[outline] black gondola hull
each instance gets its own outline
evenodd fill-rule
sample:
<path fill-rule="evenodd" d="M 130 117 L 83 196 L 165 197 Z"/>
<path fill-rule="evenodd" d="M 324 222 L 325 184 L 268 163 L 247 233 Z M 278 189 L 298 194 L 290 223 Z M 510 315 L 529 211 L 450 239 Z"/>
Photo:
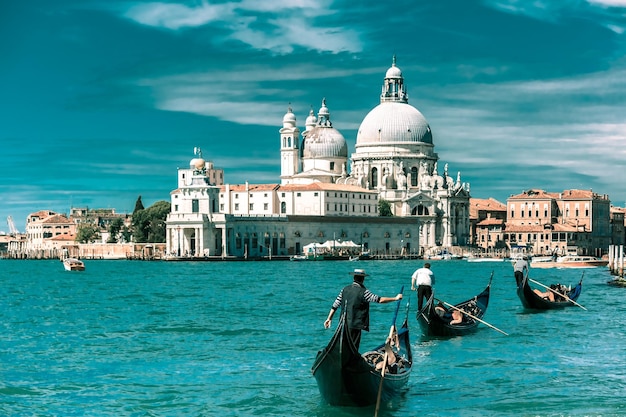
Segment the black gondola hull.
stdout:
<path fill-rule="evenodd" d="M 534 292 L 534 291 L 529 284 L 528 277 L 524 277 L 517 289 L 517 294 L 524 308 L 535 310 L 545 310 L 562 309 L 568 307 L 575 306 L 574 303 L 567 301 L 552 301 L 543 298 Z M 568 293 L 568 297 L 573 301 L 576 301 L 580 295 L 582 290 L 582 280 Z"/>
<path fill-rule="evenodd" d="M 342 320 L 329 344 L 317 354 L 312 370 L 322 397 L 326 403 L 335 406 L 366 406 L 376 404 L 380 387 L 381 393 L 381 402 L 388 402 L 398 395 L 406 385 L 410 375 L 412 360 L 407 319 L 398 331 L 398 338 L 400 345 L 399 355 L 404 357 L 408 366 L 397 373 L 386 373 L 381 388 L 381 373 L 365 360 L 355 347 L 350 338 L 347 328 Z M 382 351 L 384 344 L 373 349 L 375 351 Z"/>
<path fill-rule="evenodd" d="M 479 321 L 472 319 L 465 319 L 462 323 L 453 325 L 449 323 L 449 318 L 439 316 L 435 310 L 435 300 L 434 293 L 417 314 L 417 320 L 424 336 L 431 337 L 449 337 L 466 335 L 474 332 L 478 329 Z M 477 296 L 456 305 L 454 306 L 462 309 L 470 302 L 474 301 L 478 309 L 473 315 L 482 320 L 486 312 L 489 303 L 491 280 L 486 288 Z"/>

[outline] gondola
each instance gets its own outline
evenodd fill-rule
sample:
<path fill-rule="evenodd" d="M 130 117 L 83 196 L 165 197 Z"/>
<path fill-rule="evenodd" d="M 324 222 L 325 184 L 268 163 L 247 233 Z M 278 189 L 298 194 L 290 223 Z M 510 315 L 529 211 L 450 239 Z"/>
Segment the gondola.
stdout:
<path fill-rule="evenodd" d="M 530 287 L 529 282 L 529 277 L 525 275 L 517 289 L 517 294 L 522 303 L 525 308 L 530 309 L 541 310 L 560 309 L 577 305 L 569 301 L 562 299 L 559 301 L 551 301 L 542 297 L 534 292 L 533 288 Z M 581 294 L 582 288 L 582 278 L 575 287 L 568 291 L 567 295 L 569 299 L 575 302 Z"/>
<path fill-rule="evenodd" d="M 441 315 L 436 311 L 437 302 L 433 293 L 422 308 L 417 314 L 417 320 L 422 330 L 424 336 L 444 337 L 465 335 L 476 331 L 480 321 L 473 318 L 468 315 L 463 314 L 462 322 L 457 324 L 450 324 L 452 312 L 456 309 L 462 310 L 481 320 L 485 314 L 489 303 L 491 283 L 493 277 L 493 273 L 486 288 L 479 294 L 465 301 L 445 309 L 448 311 Z"/>
<path fill-rule="evenodd" d="M 385 361 L 385 348 L 390 346 L 387 342 L 363 354 L 359 353 L 351 337 L 346 324 L 346 314 L 342 312 L 341 318 L 335 333 L 326 347 L 318 352 L 311 370 L 317 382 L 320 393 L 326 403 L 335 406 L 365 406 L 388 402 L 399 394 L 408 382 L 412 366 L 412 355 L 409 338 L 408 317 L 408 309 L 403 323 L 399 330 L 395 327 L 395 321 L 401 300 L 399 299 L 393 321 L 389 339 L 396 340 L 392 347 L 396 362 L 385 368 L 384 376 L 381 369 L 376 369 L 376 364 Z M 389 363 L 393 362 L 389 354 Z"/>

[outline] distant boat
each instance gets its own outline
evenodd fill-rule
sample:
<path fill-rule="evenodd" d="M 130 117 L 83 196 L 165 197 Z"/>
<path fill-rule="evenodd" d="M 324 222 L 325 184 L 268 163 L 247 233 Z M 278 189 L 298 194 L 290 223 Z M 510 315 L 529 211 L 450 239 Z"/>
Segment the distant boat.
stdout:
<path fill-rule="evenodd" d="M 617 277 L 609 281 L 607 281 L 607 283 L 609 286 L 620 287 L 626 287 L 626 279 L 622 277 Z"/>
<path fill-rule="evenodd" d="M 368 251 L 364 251 L 357 257 L 361 260 L 366 260 L 371 259 L 371 253 Z"/>
<path fill-rule="evenodd" d="M 68 271 L 84 271 L 85 267 L 84 262 L 76 258 L 67 257 L 67 258 L 62 259 L 63 265 L 65 270 Z"/>
<path fill-rule="evenodd" d="M 490 291 L 493 273 L 486 288 L 479 294 L 448 309 L 444 308 L 445 314 L 439 315 L 436 311 L 434 292 L 421 310 L 417 312 L 417 320 L 420 325 L 424 336 L 433 336 L 440 337 L 465 335 L 474 332 L 477 328 L 480 322 L 475 318 L 482 319 L 486 312 L 488 306 L 490 295 Z M 476 318 L 464 314 L 462 322 L 457 324 L 450 324 L 453 310 L 461 310 L 470 314 Z"/>
<path fill-rule="evenodd" d="M 479 257 L 475 256 L 473 257 L 468 257 L 467 260 L 469 262 L 503 262 L 507 259 L 503 258 L 495 257 Z"/>
<path fill-rule="evenodd" d="M 454 254 L 447 251 L 443 251 L 438 253 L 429 255 L 426 256 L 426 259 L 431 260 L 456 260 L 463 259 L 463 256 L 461 255 Z"/>
<path fill-rule="evenodd" d="M 308 259 L 307 256 L 303 255 L 294 255 L 290 257 L 290 261 L 304 261 Z"/>
<path fill-rule="evenodd" d="M 609 261 L 606 259 L 598 258 L 593 256 L 581 255 L 564 255 L 566 256 L 554 257 L 532 257 L 530 265 L 533 268 L 591 268 L 607 266 Z"/>
<path fill-rule="evenodd" d="M 562 296 L 558 300 L 552 301 L 539 295 L 530 287 L 528 276 L 525 276 L 517 289 L 517 294 L 524 307 L 528 309 L 543 310 L 559 309 L 576 305 L 576 301 L 580 295 L 582 290 L 582 278 L 574 288 L 569 289 L 564 293 L 571 301 L 566 300 Z"/>

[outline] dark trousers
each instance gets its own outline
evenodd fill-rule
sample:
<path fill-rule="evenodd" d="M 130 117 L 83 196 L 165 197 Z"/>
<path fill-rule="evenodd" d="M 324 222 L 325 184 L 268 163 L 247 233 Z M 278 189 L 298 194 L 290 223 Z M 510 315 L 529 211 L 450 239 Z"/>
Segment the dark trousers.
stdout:
<path fill-rule="evenodd" d="M 521 271 L 514 271 L 514 274 L 518 288 L 521 284 L 523 279 L 523 272 Z"/>
<path fill-rule="evenodd" d="M 357 350 L 359 349 L 361 338 L 361 329 L 349 329 L 350 334 L 350 338 L 351 338 Z"/>
<path fill-rule="evenodd" d="M 417 293 L 418 303 L 418 312 L 422 310 L 423 302 L 423 301 L 425 297 L 427 301 L 431 296 L 432 294 L 432 287 L 429 285 L 418 285 Z"/>

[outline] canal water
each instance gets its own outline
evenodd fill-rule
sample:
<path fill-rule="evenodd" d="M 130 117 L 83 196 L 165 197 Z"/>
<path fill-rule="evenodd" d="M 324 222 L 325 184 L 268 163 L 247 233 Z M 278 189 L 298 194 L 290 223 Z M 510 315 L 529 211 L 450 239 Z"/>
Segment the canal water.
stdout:
<path fill-rule="evenodd" d="M 85 272 L 66 272 L 58 260 L 26 261 L 0 259 L 0 416 L 374 416 L 374 408 L 335 408 L 323 403 L 310 369 L 316 354 L 332 336 L 332 329 L 325 330 L 322 324 L 339 289 L 352 281 L 349 272 L 358 267 L 367 270 L 366 286 L 378 295 L 393 296 L 404 284 L 415 364 L 406 390 L 394 402 L 382 405 L 379 416 L 626 416 L 626 308 L 626 289 L 605 285 L 611 277 L 606 269 L 531 270 L 531 278 L 547 284 L 555 282 L 574 285 L 583 277 L 583 290 L 578 302 L 588 310 L 573 306 L 560 311 L 526 312 L 516 295 L 512 266 L 506 262 L 432 261 L 437 297 L 454 304 L 480 293 L 493 273 L 492 295 L 485 320 L 510 335 L 506 336 L 484 325 L 473 335 L 444 339 L 424 339 L 415 318 L 416 294 L 410 291 L 410 276 L 424 261 L 361 261 L 159 262 L 87 260 Z M 390 326 L 395 303 L 371 306 L 371 332 L 363 334 L 363 349 L 382 343 Z"/>

